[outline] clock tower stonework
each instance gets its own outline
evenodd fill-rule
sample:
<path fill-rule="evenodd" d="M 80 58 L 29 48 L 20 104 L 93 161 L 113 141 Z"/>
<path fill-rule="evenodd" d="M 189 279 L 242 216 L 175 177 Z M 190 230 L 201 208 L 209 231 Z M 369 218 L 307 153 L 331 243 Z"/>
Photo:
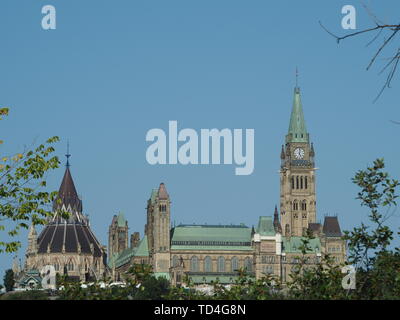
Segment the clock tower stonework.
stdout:
<path fill-rule="evenodd" d="M 311 223 L 316 223 L 316 217 L 315 168 L 314 158 L 315 154 L 313 145 L 310 141 L 304 118 L 299 87 L 294 88 L 294 96 L 289 128 L 285 141 L 285 145 L 282 145 L 281 156 L 280 181 L 280 202 L 281 224 L 283 235 L 288 237 L 293 236 L 302 236 Z"/>

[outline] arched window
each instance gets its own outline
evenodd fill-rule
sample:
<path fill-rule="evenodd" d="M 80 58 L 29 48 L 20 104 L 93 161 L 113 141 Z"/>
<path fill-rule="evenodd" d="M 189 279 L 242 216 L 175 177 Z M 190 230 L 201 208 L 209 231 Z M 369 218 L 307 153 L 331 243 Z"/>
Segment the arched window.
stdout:
<path fill-rule="evenodd" d="M 244 261 L 244 268 L 249 272 L 253 271 L 252 270 L 252 259 L 250 257 L 246 257 Z"/>
<path fill-rule="evenodd" d="M 225 258 L 221 256 L 218 259 L 218 272 L 225 272 Z"/>
<path fill-rule="evenodd" d="M 73 271 L 74 269 L 74 264 L 72 260 L 69 260 L 68 264 L 67 265 L 67 270 L 69 271 Z"/>
<path fill-rule="evenodd" d="M 173 267 L 175 267 L 179 266 L 179 259 L 177 255 L 174 255 L 173 258 L 173 264 L 172 262 Z"/>
<path fill-rule="evenodd" d="M 208 255 L 206 258 L 205 256 L 204 263 L 204 272 L 212 272 L 212 261 L 210 257 Z"/>
<path fill-rule="evenodd" d="M 231 271 L 234 272 L 238 270 L 239 268 L 239 262 L 237 257 L 233 257 L 231 260 Z"/>
<path fill-rule="evenodd" d="M 296 189 L 299 189 L 299 176 L 296 176 Z"/>
<path fill-rule="evenodd" d="M 298 203 L 296 199 L 293 203 L 293 210 L 296 211 L 298 210 Z"/>
<path fill-rule="evenodd" d="M 190 271 L 194 272 L 198 272 L 198 257 L 196 256 L 192 256 L 190 263 Z"/>
<path fill-rule="evenodd" d="M 301 175 L 300 180 L 300 189 L 303 189 L 303 178 Z"/>
<path fill-rule="evenodd" d="M 308 189 L 308 178 L 309 177 L 305 176 L 305 189 Z"/>
<path fill-rule="evenodd" d="M 291 179 L 292 189 L 296 189 L 295 188 L 294 175 L 293 177 L 292 175 Z"/>

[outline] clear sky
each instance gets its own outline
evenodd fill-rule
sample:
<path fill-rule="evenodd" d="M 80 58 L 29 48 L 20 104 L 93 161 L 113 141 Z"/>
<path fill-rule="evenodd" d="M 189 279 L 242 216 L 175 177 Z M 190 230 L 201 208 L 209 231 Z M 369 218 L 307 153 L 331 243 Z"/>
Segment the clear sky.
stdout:
<path fill-rule="evenodd" d="M 48 176 L 49 190 L 57 190 L 63 177 L 67 139 L 70 143 L 72 175 L 95 234 L 106 246 L 108 228 L 113 215 L 122 210 L 128 219 L 131 232 L 144 230 L 146 201 L 152 189 L 164 181 L 172 200 L 172 221 L 179 223 L 237 224 L 242 222 L 250 226 L 256 224 L 260 215 L 272 215 L 274 207 L 279 201 L 279 183 L 280 149 L 288 129 L 297 65 L 307 128 L 316 150 L 317 178 L 317 215 L 321 221 L 326 214 L 338 214 L 342 229 L 347 230 L 365 221 L 367 212 L 355 198 L 358 189 L 351 183 L 351 176 L 378 157 L 384 157 L 391 175 L 399 177 L 399 127 L 389 120 L 400 120 L 398 77 L 377 103 L 372 103 L 385 79 L 376 67 L 367 73 L 365 69 L 378 43 L 365 47 L 372 35 L 353 38 L 338 45 L 318 24 L 319 19 L 335 33 L 346 33 L 341 28 L 341 6 L 351 3 L 357 8 L 357 29 L 374 25 L 357 0 L 336 1 L 176 0 L 161 1 L 103 0 L 49 0 L 43 1 L 1 0 L 0 8 L 0 106 L 10 106 L 10 116 L 1 122 L 2 155 L 20 151 L 25 146 L 57 134 L 61 139 L 56 150 L 64 164 Z M 251 176 L 235 176 L 233 166 L 151 166 L 146 161 L 146 132 L 153 128 L 168 129 L 168 120 L 177 120 L 179 128 L 230 128 L 255 129 L 255 170 Z M 381 19 L 394 23 L 399 21 L 400 3 L 396 0 L 365 1 Z M 41 7 L 49 3 L 57 9 L 57 30 L 44 31 L 41 27 Z M 13 254 L 0 254 L 0 275 L 11 266 Z M 18 255 L 23 258 L 27 240 L 25 231 L 19 235 L 24 244 Z M 389 221 L 393 228 L 399 228 L 399 214 Z M 382 58 L 390 57 L 390 52 L 384 52 Z"/>

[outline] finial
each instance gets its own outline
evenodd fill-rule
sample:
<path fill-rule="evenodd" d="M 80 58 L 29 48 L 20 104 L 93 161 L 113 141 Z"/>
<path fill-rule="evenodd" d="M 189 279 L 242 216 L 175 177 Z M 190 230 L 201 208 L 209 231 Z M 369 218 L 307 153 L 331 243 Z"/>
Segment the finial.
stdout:
<path fill-rule="evenodd" d="M 299 73 L 298 72 L 298 68 L 296 65 L 296 88 L 298 88 L 298 79 Z"/>
<path fill-rule="evenodd" d="M 69 160 L 70 156 L 71 156 L 69 152 L 69 141 L 67 141 L 67 152 L 65 156 L 66 156 L 67 160 L 66 167 L 70 167 Z"/>

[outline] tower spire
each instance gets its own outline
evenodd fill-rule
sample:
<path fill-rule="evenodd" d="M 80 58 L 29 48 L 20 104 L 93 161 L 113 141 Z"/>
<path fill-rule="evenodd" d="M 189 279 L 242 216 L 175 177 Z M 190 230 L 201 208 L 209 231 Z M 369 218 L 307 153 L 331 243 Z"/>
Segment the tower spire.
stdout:
<path fill-rule="evenodd" d="M 65 155 L 67 159 L 66 166 L 66 167 L 70 167 L 69 160 L 69 159 L 71 156 L 71 154 L 69 152 L 69 141 L 67 141 L 67 151 L 66 155 Z"/>
<path fill-rule="evenodd" d="M 302 105 L 301 99 L 300 90 L 296 82 L 296 86 L 294 90 L 294 94 L 293 103 L 289 126 L 288 133 L 286 137 L 286 142 L 308 142 L 309 138 L 306 127 Z M 296 81 L 297 83 L 297 78 Z"/>

